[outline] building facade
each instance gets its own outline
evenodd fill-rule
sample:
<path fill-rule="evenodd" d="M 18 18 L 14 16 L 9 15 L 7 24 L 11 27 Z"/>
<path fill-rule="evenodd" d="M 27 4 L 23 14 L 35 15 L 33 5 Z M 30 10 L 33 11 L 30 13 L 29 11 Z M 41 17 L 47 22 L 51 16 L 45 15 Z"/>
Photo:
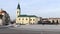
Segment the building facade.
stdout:
<path fill-rule="evenodd" d="M 56 24 L 57 20 L 60 25 L 60 18 L 50 18 L 47 20 L 51 21 L 52 24 L 53 20 Z"/>
<path fill-rule="evenodd" d="M 60 24 L 60 18 L 40 18 L 40 22 L 39 20 L 38 24 Z"/>
<path fill-rule="evenodd" d="M 16 24 L 37 24 L 38 21 L 38 17 L 34 15 L 23 15 L 19 14 L 21 13 L 21 11 L 19 3 L 17 8 L 16 15 Z"/>

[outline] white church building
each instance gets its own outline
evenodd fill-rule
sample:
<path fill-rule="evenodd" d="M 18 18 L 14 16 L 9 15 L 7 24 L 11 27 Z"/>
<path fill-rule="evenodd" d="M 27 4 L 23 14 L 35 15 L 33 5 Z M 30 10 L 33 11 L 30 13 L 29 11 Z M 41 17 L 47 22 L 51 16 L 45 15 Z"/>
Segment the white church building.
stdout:
<path fill-rule="evenodd" d="M 16 14 L 16 24 L 26 24 L 24 25 L 29 24 L 37 24 L 38 21 L 38 17 L 34 15 L 21 15 L 21 10 L 19 2 L 17 7 Z"/>

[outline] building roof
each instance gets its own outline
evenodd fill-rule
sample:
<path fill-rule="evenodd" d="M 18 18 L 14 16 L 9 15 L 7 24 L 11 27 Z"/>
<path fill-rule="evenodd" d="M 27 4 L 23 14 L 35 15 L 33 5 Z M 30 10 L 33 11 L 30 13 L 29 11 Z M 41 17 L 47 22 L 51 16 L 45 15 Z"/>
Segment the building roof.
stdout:
<path fill-rule="evenodd" d="M 48 20 L 48 18 L 42 18 L 42 20 Z"/>
<path fill-rule="evenodd" d="M 36 17 L 38 16 L 32 15 L 20 15 L 17 17 Z"/>
<path fill-rule="evenodd" d="M 2 9 L 1 8 L 0 13 L 8 13 Z"/>
<path fill-rule="evenodd" d="M 51 19 L 60 19 L 60 18 L 48 18 Z"/>

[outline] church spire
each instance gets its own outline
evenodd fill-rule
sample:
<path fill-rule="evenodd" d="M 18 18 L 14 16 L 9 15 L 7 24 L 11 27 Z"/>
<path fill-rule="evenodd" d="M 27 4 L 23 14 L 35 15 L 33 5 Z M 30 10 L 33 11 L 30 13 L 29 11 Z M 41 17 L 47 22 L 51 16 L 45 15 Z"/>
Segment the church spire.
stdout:
<path fill-rule="evenodd" d="M 20 9 L 20 4 L 18 3 L 17 9 Z"/>

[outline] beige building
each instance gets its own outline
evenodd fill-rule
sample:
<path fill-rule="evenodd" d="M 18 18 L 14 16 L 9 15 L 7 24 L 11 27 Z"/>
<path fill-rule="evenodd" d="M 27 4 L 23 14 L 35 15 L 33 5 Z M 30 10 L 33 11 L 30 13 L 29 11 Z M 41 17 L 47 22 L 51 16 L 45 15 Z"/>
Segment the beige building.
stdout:
<path fill-rule="evenodd" d="M 16 24 L 37 24 L 38 20 L 37 16 L 33 15 L 23 15 L 19 14 L 21 13 L 21 11 L 19 3 L 17 8 L 16 15 Z"/>
<path fill-rule="evenodd" d="M 55 23 L 56 23 L 58 19 L 58 23 L 60 23 L 60 18 L 48 18 L 48 20 L 52 22 L 53 19 Z"/>
<path fill-rule="evenodd" d="M 46 21 L 50 21 L 52 24 L 54 20 L 54 23 L 57 23 L 57 20 L 59 24 L 60 22 L 60 18 L 42 18 L 42 22 Z"/>

